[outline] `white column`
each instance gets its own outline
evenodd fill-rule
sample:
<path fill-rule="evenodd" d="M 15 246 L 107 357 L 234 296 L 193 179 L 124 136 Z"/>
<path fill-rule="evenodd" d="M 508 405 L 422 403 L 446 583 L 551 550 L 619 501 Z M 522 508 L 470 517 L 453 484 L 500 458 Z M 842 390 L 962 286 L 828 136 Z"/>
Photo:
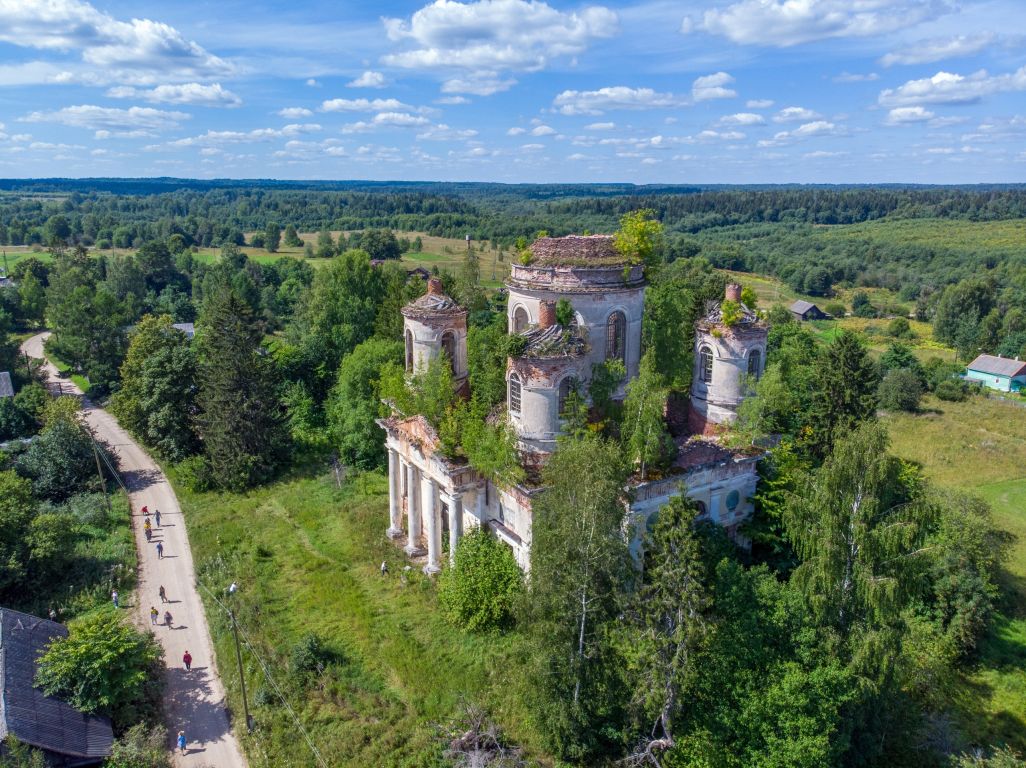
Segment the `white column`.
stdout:
<path fill-rule="evenodd" d="M 420 492 L 419 473 L 416 467 L 410 463 L 407 468 L 407 492 L 408 540 L 405 551 L 410 557 L 424 555 L 424 550 L 419 541 L 422 533 L 420 507 Z"/>
<path fill-rule="evenodd" d="M 403 535 L 401 513 L 400 460 L 395 450 L 388 448 L 389 506 L 389 527 L 386 533 L 389 538 L 396 539 Z"/>
<path fill-rule="evenodd" d="M 426 574 L 434 574 L 440 570 L 439 556 L 441 547 L 441 534 L 439 522 L 439 510 L 437 486 L 433 479 L 425 475 L 422 479 L 421 485 L 423 508 L 423 512 L 427 528 L 426 532 L 428 561 L 423 569 Z"/>
<path fill-rule="evenodd" d="M 449 553 L 450 565 L 454 565 L 455 553 L 463 531 L 463 515 L 462 494 L 454 494 L 449 501 L 448 505 L 449 515 Z"/>

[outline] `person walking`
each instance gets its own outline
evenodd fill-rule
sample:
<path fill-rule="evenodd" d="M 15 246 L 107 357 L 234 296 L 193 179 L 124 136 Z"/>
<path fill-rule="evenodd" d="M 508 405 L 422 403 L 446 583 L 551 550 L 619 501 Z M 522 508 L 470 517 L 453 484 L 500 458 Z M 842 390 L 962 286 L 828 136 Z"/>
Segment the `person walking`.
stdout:
<path fill-rule="evenodd" d="M 190 652 L 186 649 L 183 656 L 183 663 L 187 671 L 191 671 L 192 656 L 191 656 Z"/>
<path fill-rule="evenodd" d="M 178 749 L 183 755 L 187 753 L 186 744 L 187 746 L 186 738 L 184 732 L 180 730 L 177 735 L 176 744 Z"/>
<path fill-rule="evenodd" d="M 173 618 L 171 613 L 165 610 L 164 619 L 165 626 L 169 629 L 172 627 Z"/>
<path fill-rule="evenodd" d="M 155 520 L 157 527 L 161 527 L 161 513 L 159 509 L 157 509 L 156 508 L 154 518 L 155 516 Z"/>
<path fill-rule="evenodd" d="M 387 561 L 382 561 L 380 568 L 380 572 L 382 577 L 387 576 L 389 571 L 388 572 Z"/>
<path fill-rule="evenodd" d="M 162 584 L 159 588 L 159 596 L 162 603 L 165 603 L 169 602 L 166 592 L 165 588 Z"/>
<path fill-rule="evenodd" d="M 158 559 L 163 559 L 163 545 L 161 541 L 158 541 L 156 545 L 156 550 L 158 555 Z"/>
<path fill-rule="evenodd" d="M 113 590 L 111 594 L 111 597 L 114 608 L 117 609 L 119 606 L 119 595 L 117 591 Z"/>
<path fill-rule="evenodd" d="M 50 607 L 48 613 L 50 621 L 56 621 L 57 619 L 57 613 L 53 607 Z"/>
<path fill-rule="evenodd" d="M 150 613 L 151 625 L 157 625 L 159 614 L 158 610 L 153 606 L 151 606 Z"/>
<path fill-rule="evenodd" d="M 144 515 L 148 515 L 148 507 L 145 505 L 144 505 L 141 510 Z"/>

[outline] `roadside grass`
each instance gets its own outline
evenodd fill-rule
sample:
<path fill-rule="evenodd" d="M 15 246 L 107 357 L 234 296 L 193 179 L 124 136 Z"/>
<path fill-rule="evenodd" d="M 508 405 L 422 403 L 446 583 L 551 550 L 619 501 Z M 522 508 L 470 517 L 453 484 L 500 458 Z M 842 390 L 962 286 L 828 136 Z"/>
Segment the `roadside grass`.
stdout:
<path fill-rule="evenodd" d="M 226 585 L 237 580 L 236 609 L 244 633 L 269 668 L 330 766 L 443 766 L 437 726 L 454 717 L 463 699 L 488 706 L 512 738 L 534 752 L 517 669 L 525 663 L 523 644 L 517 633 L 478 635 L 464 633 L 446 624 L 437 609 L 434 584 L 413 564 L 404 587 L 401 576 L 407 558 L 383 535 L 387 520 L 387 484 L 380 474 L 361 474 L 350 479 L 339 489 L 332 474 L 307 471 L 245 494 L 190 492 L 170 471 L 189 526 L 189 534 L 211 629 L 234 713 L 242 711 L 231 633 L 224 614 L 207 590 L 223 596 Z M 257 729 L 243 740 L 252 765 L 315 766 L 313 756 L 271 689 L 249 649 L 242 650 Z M 311 632 L 324 643 L 326 667 L 322 673 L 303 674 L 290 661 L 297 644 Z M 377 569 L 385 560 L 391 573 L 383 578 Z"/>
<path fill-rule="evenodd" d="M 71 365 L 59 357 L 53 351 L 48 338 L 44 345 L 44 349 L 46 357 L 54 366 L 62 378 L 68 378 L 86 395 L 88 395 L 91 387 L 89 380 L 84 376 L 74 373 Z"/>
<path fill-rule="evenodd" d="M 973 744 L 988 745 L 1007 744 L 1019 750 L 1026 750 L 1026 408 L 994 397 L 976 396 L 963 403 L 948 403 L 928 396 L 919 415 L 887 415 L 894 454 L 922 463 L 926 476 L 942 487 L 959 488 L 977 494 L 991 505 L 995 526 L 1008 534 L 1009 547 L 1001 578 L 1002 596 L 993 625 L 981 644 L 977 659 L 961 672 L 954 713 L 961 728 Z"/>

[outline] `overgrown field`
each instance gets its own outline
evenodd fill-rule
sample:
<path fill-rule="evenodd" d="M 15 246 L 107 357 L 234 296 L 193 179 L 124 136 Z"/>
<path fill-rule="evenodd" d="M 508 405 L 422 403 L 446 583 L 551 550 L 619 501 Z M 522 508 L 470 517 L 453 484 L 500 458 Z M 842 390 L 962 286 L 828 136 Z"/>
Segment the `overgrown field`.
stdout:
<path fill-rule="evenodd" d="M 955 699 L 961 726 L 977 744 L 1007 743 L 1026 751 L 1026 408 L 1016 403 L 988 397 L 975 397 L 964 403 L 941 402 L 931 397 L 925 401 L 922 414 L 888 416 L 893 450 L 897 455 L 923 463 L 927 476 L 942 486 L 969 490 L 990 502 L 996 525 L 1009 535 L 1009 549 L 1000 604 L 1001 610 L 981 647 L 979 662 L 965 669 Z"/>
<path fill-rule="evenodd" d="M 225 587 L 234 580 L 241 586 L 236 597 L 240 625 L 309 732 L 312 740 L 330 766 L 442 766 L 439 727 L 456 713 L 462 700 L 485 704 L 510 731 L 510 737 L 531 747 L 533 737 L 522 709 L 517 669 L 524 663 L 517 635 L 468 635 L 445 624 L 436 606 L 434 587 L 416 566 L 402 578 L 405 555 L 385 538 L 387 494 L 384 478 L 376 474 L 356 476 L 339 489 L 332 472 L 305 474 L 243 495 L 189 492 L 176 481 L 202 586 L 223 597 Z M 252 652 L 244 648 L 247 683 L 258 728 L 244 739 L 252 766 L 315 766 L 313 754 L 272 690 Z M 212 624 L 219 663 L 235 712 L 242 712 L 231 634 L 223 613 L 206 590 L 202 590 Z M 312 634 L 323 648 L 311 654 L 308 650 Z M 378 569 L 384 559 L 391 572 L 383 578 Z"/>

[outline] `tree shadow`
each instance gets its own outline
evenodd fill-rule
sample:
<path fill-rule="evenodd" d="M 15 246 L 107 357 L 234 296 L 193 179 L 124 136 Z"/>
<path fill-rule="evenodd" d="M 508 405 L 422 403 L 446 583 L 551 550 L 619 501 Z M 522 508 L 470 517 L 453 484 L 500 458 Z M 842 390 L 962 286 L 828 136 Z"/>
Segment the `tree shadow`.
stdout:
<path fill-rule="evenodd" d="M 220 740 L 230 732 L 229 719 L 225 701 L 214 697 L 212 669 L 195 667 L 190 672 L 180 668 L 167 669 L 167 703 L 166 710 L 168 718 L 169 740 L 173 746 L 178 730 L 183 730 L 188 743 L 198 745 L 189 748 L 189 752 L 201 751 L 203 745 Z"/>
<path fill-rule="evenodd" d="M 163 481 L 163 475 L 158 469 L 134 469 L 132 470 L 126 470 L 121 473 L 122 479 L 128 489 L 132 492 L 136 492 L 144 490 Z"/>

